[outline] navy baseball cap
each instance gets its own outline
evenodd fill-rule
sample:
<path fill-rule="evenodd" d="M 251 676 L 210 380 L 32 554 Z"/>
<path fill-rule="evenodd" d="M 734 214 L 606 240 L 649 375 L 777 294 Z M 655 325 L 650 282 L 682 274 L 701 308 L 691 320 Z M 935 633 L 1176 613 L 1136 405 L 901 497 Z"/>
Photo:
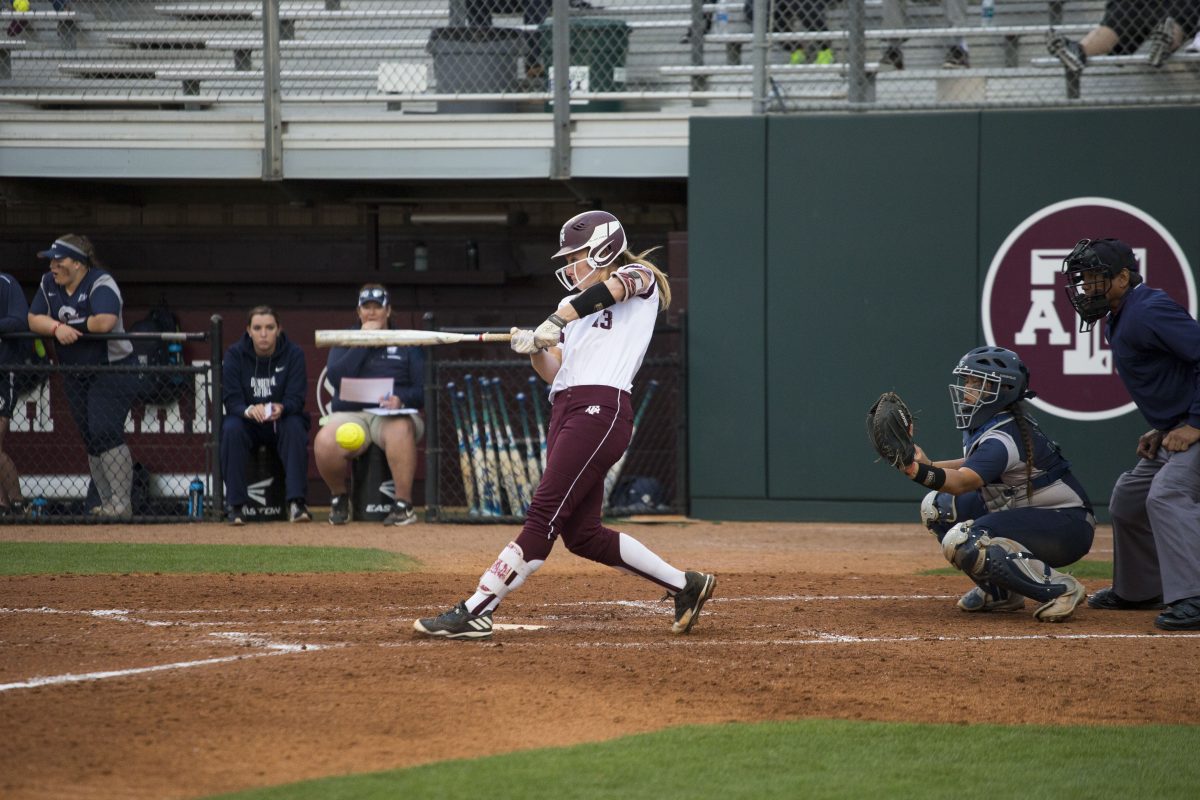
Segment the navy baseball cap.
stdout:
<path fill-rule="evenodd" d="M 1106 239 L 1092 240 L 1090 247 L 1102 264 L 1111 268 L 1118 272 L 1122 269 L 1129 269 L 1135 271 L 1139 269 L 1138 263 L 1131 247 L 1121 240 L 1110 238 Z"/>
<path fill-rule="evenodd" d="M 61 239 L 55 241 L 49 249 L 38 253 L 38 257 L 48 259 L 56 259 L 69 258 L 86 263 L 89 262 L 89 257 L 83 250 Z"/>
<path fill-rule="evenodd" d="M 389 304 L 389 295 L 386 289 L 376 287 L 363 289 L 358 296 L 358 306 L 362 306 L 368 303 L 373 302 L 385 306 Z"/>

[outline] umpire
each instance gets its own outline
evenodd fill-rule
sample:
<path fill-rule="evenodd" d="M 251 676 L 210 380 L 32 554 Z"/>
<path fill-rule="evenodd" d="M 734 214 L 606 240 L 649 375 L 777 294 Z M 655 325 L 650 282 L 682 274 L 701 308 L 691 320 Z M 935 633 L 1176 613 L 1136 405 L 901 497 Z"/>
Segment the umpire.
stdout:
<path fill-rule="evenodd" d="M 1170 605 L 1155 618 L 1155 627 L 1166 630 L 1200 629 L 1200 445 L 1200 323 L 1163 291 L 1144 285 L 1132 247 L 1117 239 L 1081 240 L 1064 262 L 1068 293 L 1081 322 L 1081 331 L 1089 331 L 1101 318 L 1121 381 L 1152 429 L 1140 437 L 1137 448 L 1138 463 L 1117 480 L 1110 502 L 1114 540 L 1114 583 L 1087 600 L 1090 607 L 1109 610 L 1161 608 L 1164 600 Z"/>

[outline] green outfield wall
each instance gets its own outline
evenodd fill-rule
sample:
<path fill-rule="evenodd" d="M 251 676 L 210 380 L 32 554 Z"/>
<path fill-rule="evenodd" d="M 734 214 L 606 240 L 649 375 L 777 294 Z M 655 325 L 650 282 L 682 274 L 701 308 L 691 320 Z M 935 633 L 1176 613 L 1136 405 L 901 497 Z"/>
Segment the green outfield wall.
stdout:
<path fill-rule="evenodd" d="M 962 454 L 946 388 L 958 356 L 985 341 L 981 318 L 984 286 L 990 265 L 1008 236 L 1038 210 L 1075 197 L 1105 197 L 1142 209 L 1170 232 L 1193 271 L 1200 262 L 1200 108 L 691 119 L 689 163 L 689 450 L 691 513 L 700 518 L 874 521 L 914 521 L 922 490 L 875 461 L 862 424 L 866 410 L 881 390 L 897 389 L 918 413 L 918 439 L 936 459 Z M 1148 426 L 1136 411 L 1101 420 L 1072 419 L 1034 410 L 1046 431 L 1060 442 L 1099 509 L 1106 505 L 1114 479 L 1133 464 L 1136 439 Z"/>

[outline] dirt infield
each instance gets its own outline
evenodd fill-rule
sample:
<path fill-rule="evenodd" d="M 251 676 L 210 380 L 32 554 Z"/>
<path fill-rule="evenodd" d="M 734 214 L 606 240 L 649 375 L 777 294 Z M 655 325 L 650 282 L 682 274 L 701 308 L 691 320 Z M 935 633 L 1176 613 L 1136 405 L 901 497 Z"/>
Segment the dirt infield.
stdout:
<path fill-rule="evenodd" d="M 681 724 L 807 717 L 954 722 L 1143 724 L 1195 722 L 1200 716 L 1200 695 L 1193 690 L 1200 636 L 1156 632 L 1152 612 L 1099 612 L 1083 609 L 1064 625 L 1039 624 L 1025 614 L 967 615 L 953 607 L 966 579 L 916 574 L 945 565 L 932 540 L 915 525 L 720 524 L 625 526 L 678 566 L 718 572 L 717 591 L 690 637 L 670 635 L 670 608 L 650 584 L 582 561 L 562 549 L 502 609 L 497 622 L 543 628 L 500 630 L 489 644 L 424 641 L 411 637 L 411 620 L 457 602 L 515 531 L 512 527 L 416 526 L 389 530 L 363 523 L 334 529 L 326 525 L 184 526 L 64 529 L 0 529 L 0 539 L 354 545 L 403 551 L 422 561 L 422 571 L 404 575 L 0 577 L 0 797 L 190 797 L 311 778 L 616 737 Z M 1111 559 L 1111 538 L 1102 528 L 1092 557 Z"/>

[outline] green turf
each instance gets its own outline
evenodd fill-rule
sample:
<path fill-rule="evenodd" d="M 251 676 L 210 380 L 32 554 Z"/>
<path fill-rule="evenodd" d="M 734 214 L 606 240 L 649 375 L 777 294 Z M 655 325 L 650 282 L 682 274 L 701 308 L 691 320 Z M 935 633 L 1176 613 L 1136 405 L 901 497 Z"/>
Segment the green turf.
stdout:
<path fill-rule="evenodd" d="M 52 542 L 0 542 L 0 575 L 55 574 L 194 573 L 307 573 L 330 572 L 406 571 L 415 568 L 414 561 L 405 555 L 374 549 L 285 546 Z"/>
<path fill-rule="evenodd" d="M 490 800 L 545 798 L 560 800 L 700 798 L 921 798 L 1075 798 L 1120 797 L 1194 798 L 1200 782 L 1200 726 L 1082 727 L 924 725 L 816 720 L 796 722 L 685 727 L 591 745 L 529 751 L 468 761 L 453 761 L 396 771 L 337 777 L 221 796 L 241 800 L 363 800 L 401 798 L 486 798 Z M 1034 698 L 1029 713 L 1039 714 Z"/>
<path fill-rule="evenodd" d="M 1111 579 L 1113 574 L 1112 561 L 1096 561 L 1088 560 L 1076 562 L 1065 567 L 1059 568 L 1060 572 L 1068 573 L 1078 578 L 1087 579 Z M 952 567 L 946 567 L 921 572 L 922 575 L 962 575 L 960 571 Z"/>

